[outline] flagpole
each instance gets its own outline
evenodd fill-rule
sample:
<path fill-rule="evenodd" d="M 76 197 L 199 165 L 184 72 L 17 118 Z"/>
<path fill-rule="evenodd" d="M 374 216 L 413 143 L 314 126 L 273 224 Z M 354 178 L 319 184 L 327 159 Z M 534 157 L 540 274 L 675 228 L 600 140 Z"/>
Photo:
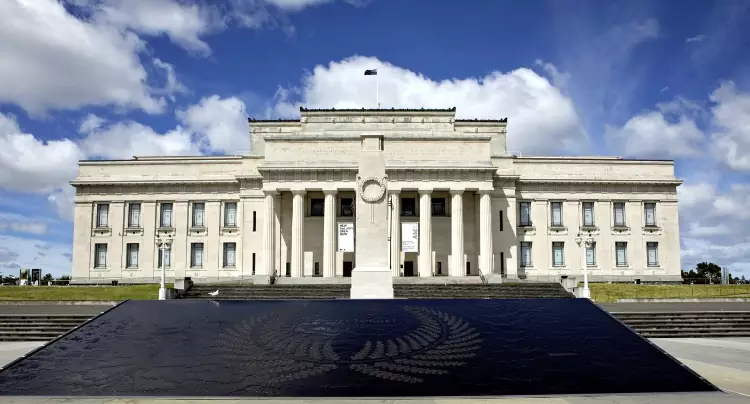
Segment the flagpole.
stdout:
<path fill-rule="evenodd" d="M 377 109 L 380 109 L 379 96 L 379 77 L 377 73 L 376 76 L 376 99 Z"/>

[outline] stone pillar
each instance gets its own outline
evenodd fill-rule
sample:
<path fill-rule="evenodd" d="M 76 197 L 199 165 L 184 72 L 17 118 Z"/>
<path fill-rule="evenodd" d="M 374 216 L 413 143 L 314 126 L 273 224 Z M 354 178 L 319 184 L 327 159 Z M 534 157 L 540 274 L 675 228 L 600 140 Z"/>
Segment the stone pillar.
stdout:
<path fill-rule="evenodd" d="M 324 218 L 323 269 L 322 273 L 324 277 L 335 277 L 335 267 L 336 239 L 337 235 L 336 228 L 336 190 L 325 190 L 324 209 Z"/>
<path fill-rule="evenodd" d="M 451 263 L 450 276 L 463 276 L 465 271 L 464 252 L 464 237 L 463 214 L 463 190 L 451 190 L 451 259 Z"/>
<path fill-rule="evenodd" d="M 391 241 L 390 239 L 391 247 L 390 249 L 391 253 L 391 267 L 394 278 L 400 276 L 401 250 L 401 237 L 400 214 L 400 191 L 391 191 L 390 197 L 392 205 L 391 214 Z"/>
<path fill-rule="evenodd" d="M 257 275 L 273 275 L 275 268 L 275 264 L 274 260 L 275 252 L 275 219 L 276 191 L 265 191 L 263 210 L 263 217 L 262 238 L 261 242 L 262 248 L 262 268 Z"/>
<path fill-rule="evenodd" d="M 418 269 L 420 277 L 428 277 L 432 276 L 432 250 L 431 225 L 432 221 L 431 214 L 431 196 L 432 190 L 419 190 L 420 199 L 419 228 L 419 264 Z"/>
<path fill-rule="evenodd" d="M 480 216 L 479 220 L 480 230 L 480 257 L 479 268 L 484 276 L 489 276 L 493 271 L 493 259 L 492 234 L 491 191 L 487 190 L 479 190 L 480 200 Z"/>
<path fill-rule="evenodd" d="M 294 190 L 293 193 L 292 231 L 291 250 L 291 277 L 302 277 L 304 272 L 304 236 L 305 190 Z"/>

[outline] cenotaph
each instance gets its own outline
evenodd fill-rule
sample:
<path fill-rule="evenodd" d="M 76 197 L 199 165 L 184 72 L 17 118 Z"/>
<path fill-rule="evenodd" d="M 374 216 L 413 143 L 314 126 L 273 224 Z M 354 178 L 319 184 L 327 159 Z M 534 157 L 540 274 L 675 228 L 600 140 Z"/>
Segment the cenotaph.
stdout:
<path fill-rule="evenodd" d="M 356 266 L 352 272 L 351 287 L 351 299 L 392 299 L 394 295 L 392 273 L 390 267 L 388 228 L 387 177 L 385 173 L 385 160 L 383 154 L 383 147 L 384 143 L 382 135 L 374 134 L 362 134 L 361 139 L 362 150 L 357 179 L 358 184 L 357 189 L 355 227 L 355 258 Z"/>

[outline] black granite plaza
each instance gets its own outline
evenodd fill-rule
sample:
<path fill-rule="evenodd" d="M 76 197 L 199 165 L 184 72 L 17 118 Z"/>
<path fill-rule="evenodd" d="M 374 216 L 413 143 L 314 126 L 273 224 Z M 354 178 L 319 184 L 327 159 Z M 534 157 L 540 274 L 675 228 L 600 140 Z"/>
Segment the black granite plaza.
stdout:
<path fill-rule="evenodd" d="M 528 299 L 524 300 L 399 300 L 271 301 L 128 301 L 0 372 L 0 395 L 96 396 L 377 397 L 541 395 L 711 391 L 715 388 L 585 299 Z"/>

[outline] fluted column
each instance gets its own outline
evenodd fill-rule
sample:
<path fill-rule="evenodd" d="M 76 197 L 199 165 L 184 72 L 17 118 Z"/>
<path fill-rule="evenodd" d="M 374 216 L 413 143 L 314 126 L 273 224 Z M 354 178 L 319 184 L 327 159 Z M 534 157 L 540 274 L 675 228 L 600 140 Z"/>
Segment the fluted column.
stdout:
<path fill-rule="evenodd" d="M 450 276 L 463 276 L 465 271 L 464 254 L 464 237 L 463 214 L 463 190 L 451 190 L 451 254 L 452 258 Z"/>
<path fill-rule="evenodd" d="M 304 273 L 304 236 L 305 190 L 294 190 L 293 193 L 293 206 L 291 252 L 291 273 L 292 277 L 302 277 Z"/>
<path fill-rule="evenodd" d="M 262 238 L 261 242 L 262 250 L 262 272 L 259 274 L 266 275 L 272 275 L 275 269 L 274 262 L 275 245 L 274 241 L 275 237 L 275 230 L 274 226 L 276 221 L 275 214 L 276 197 L 277 193 L 276 191 L 266 191 L 264 201 L 263 217 Z"/>
<path fill-rule="evenodd" d="M 492 229 L 491 198 L 491 192 L 485 190 L 479 191 L 480 197 L 480 218 L 479 222 L 480 228 L 480 260 L 479 267 L 481 270 L 483 275 L 488 276 L 493 272 Z"/>
<path fill-rule="evenodd" d="M 335 277 L 335 271 L 336 236 L 336 190 L 325 190 L 324 208 L 323 263 L 323 277 Z"/>
<path fill-rule="evenodd" d="M 432 190 L 420 190 L 420 207 L 419 220 L 420 224 L 419 229 L 419 264 L 418 269 L 420 277 L 428 277 L 432 276 L 432 249 L 431 226 L 432 222 L 431 217 L 431 196 Z"/>
<path fill-rule="evenodd" d="M 390 239 L 391 247 L 391 265 L 393 276 L 396 277 L 400 276 L 401 237 L 400 214 L 400 196 L 399 191 L 391 191 L 391 198 L 392 207 L 391 212 L 391 241 Z"/>

